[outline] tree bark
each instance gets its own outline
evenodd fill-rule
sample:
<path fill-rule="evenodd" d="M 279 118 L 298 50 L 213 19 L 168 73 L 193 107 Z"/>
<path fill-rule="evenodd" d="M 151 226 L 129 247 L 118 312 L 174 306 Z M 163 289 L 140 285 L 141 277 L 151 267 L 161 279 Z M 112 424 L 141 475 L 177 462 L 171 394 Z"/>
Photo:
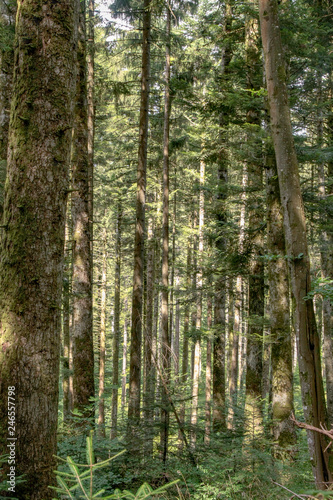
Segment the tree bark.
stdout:
<path fill-rule="evenodd" d="M 264 308 L 264 268 L 263 257 L 264 253 L 263 210 L 261 199 L 261 191 L 263 187 L 263 160 L 261 152 L 261 141 L 256 137 L 260 126 L 260 111 L 251 103 L 247 113 L 246 121 L 249 126 L 247 134 L 248 142 L 253 151 L 252 156 L 247 166 L 249 194 L 248 199 L 249 243 L 251 255 L 249 282 L 248 309 L 249 319 L 246 358 L 246 391 L 245 414 L 245 428 L 252 436 L 263 432 L 262 393 L 263 358 L 263 330 Z M 247 72 L 247 83 L 249 88 L 254 91 L 259 91 L 262 81 L 261 63 L 259 45 L 259 27 L 257 19 L 253 16 L 246 21 L 246 39 L 245 43 Z M 254 8 L 256 3 L 252 2 Z"/>
<path fill-rule="evenodd" d="M 185 420 L 186 408 L 185 399 L 185 395 L 186 385 L 188 377 L 189 353 L 189 332 L 190 310 L 190 304 L 188 298 L 185 303 L 184 312 L 183 344 L 182 353 L 182 364 L 181 377 L 182 395 L 183 399 L 181 405 L 180 412 L 180 419 L 182 426 L 184 426 Z M 186 288 L 188 295 L 191 288 L 191 274 L 192 252 L 192 240 L 191 236 L 188 236 L 187 243 L 186 275 Z M 179 431 L 179 448 L 181 449 L 183 445 L 183 439 L 181 434 Z M 190 226 L 192 230 L 192 217 L 190 215 Z"/>
<path fill-rule="evenodd" d="M 148 128 L 149 94 L 150 64 L 150 39 L 151 17 L 151 6 L 149 0 L 143 0 L 143 22 L 141 92 L 139 129 L 139 143 L 137 179 L 136 222 L 134 250 L 134 262 L 133 285 L 132 308 L 131 336 L 130 359 L 129 395 L 128 414 L 128 439 L 132 440 L 140 420 L 140 402 L 141 366 L 142 318 L 143 290 L 144 247 L 145 233 L 145 202 L 146 180 L 147 154 Z"/>
<path fill-rule="evenodd" d="M 153 221 L 151 217 L 148 225 L 147 261 L 147 281 L 146 300 L 147 304 L 146 323 L 145 346 L 145 379 L 144 402 L 145 435 L 145 454 L 150 457 L 153 452 L 153 425 L 154 411 L 153 407 L 154 403 L 154 388 L 155 368 L 153 356 L 153 335 L 154 313 L 154 303 L 156 291 L 155 282 L 155 243 Z"/>
<path fill-rule="evenodd" d="M 106 295 L 107 289 L 107 233 L 106 228 L 103 228 L 102 238 L 103 242 L 102 267 L 100 313 L 100 329 L 99 352 L 99 391 L 98 398 L 99 396 L 98 411 L 98 427 L 100 436 L 105 437 L 105 401 L 104 397 L 105 381 L 105 366 L 106 344 L 106 309 L 107 299 Z"/>
<path fill-rule="evenodd" d="M 64 268 L 63 291 L 63 318 L 62 322 L 63 326 L 63 351 L 62 374 L 63 400 L 63 418 L 65 422 L 68 421 L 72 410 L 72 395 L 70 389 L 70 336 L 70 319 L 71 297 L 71 278 L 72 274 L 71 263 L 71 237 L 70 224 L 67 219 L 65 233 L 65 261 Z"/>
<path fill-rule="evenodd" d="M 296 304 L 296 334 L 298 343 L 300 379 L 304 413 L 307 423 L 316 427 L 327 424 L 326 408 L 321 371 L 320 348 L 319 336 L 316 327 L 312 300 L 303 300 L 311 289 L 310 274 L 310 264 L 307 245 L 305 216 L 301 191 L 297 158 L 293 139 L 286 81 L 285 69 L 278 16 L 278 9 L 276 0 L 260 0 L 260 14 L 261 30 L 265 59 L 266 76 L 271 122 L 271 127 L 278 172 L 281 201 L 284 213 L 284 228 L 288 258 L 290 267 L 292 289 Z M 329 466 L 327 444 L 323 436 L 309 431 L 308 436 L 308 442 L 311 460 L 317 487 L 323 489 L 332 478 Z"/>
<path fill-rule="evenodd" d="M 162 330 L 162 364 L 161 362 L 162 375 L 165 382 L 162 386 L 161 403 L 161 432 L 160 437 L 162 461 L 166 462 L 168 450 L 169 420 L 169 409 L 168 392 L 170 383 L 171 353 L 171 345 L 169 333 L 169 252 L 169 140 L 170 118 L 171 105 L 170 96 L 170 56 L 171 8 L 168 4 L 167 8 L 166 31 L 166 54 L 165 77 L 164 128 L 163 170 L 163 222 L 162 265 L 162 308 L 161 312 Z"/>
<path fill-rule="evenodd" d="M 128 310 L 127 298 L 125 298 L 124 311 L 125 309 L 124 327 L 123 340 L 122 363 L 122 393 L 121 397 L 122 413 L 124 414 L 126 402 L 126 382 L 127 382 L 126 378 L 127 358 L 127 345 L 128 327 L 128 323 L 127 308 Z"/>
<path fill-rule="evenodd" d="M 288 447 L 296 441 L 295 429 L 289 417 L 293 410 L 293 389 L 292 356 L 290 324 L 289 280 L 287 263 L 285 257 L 285 241 L 283 227 L 283 214 L 281 205 L 275 158 L 268 151 L 266 170 L 267 229 L 267 249 L 269 256 L 267 264 L 270 300 L 270 332 L 272 341 L 271 350 L 272 384 L 272 403 L 273 437 L 280 447 Z"/>
<path fill-rule="evenodd" d="M 35 0 L 26 0 L 20 3 L 16 19 L 15 56 L 11 115 L 9 131 L 7 176 L 1 244 L 0 279 L 0 342 L 2 346 L 0 354 L 0 454 L 8 453 L 8 387 L 14 388 L 15 400 L 16 476 L 25 474 L 25 483 L 16 486 L 14 495 L 23 500 L 48 500 L 54 496 L 48 486 L 55 483 L 54 477 L 57 429 L 61 318 L 61 298 L 63 281 L 66 199 L 68 190 L 70 151 L 75 81 L 75 6 L 73 0 L 61 0 L 55 8 L 53 0 L 45 0 L 42 4 Z"/>
<path fill-rule="evenodd" d="M 198 268 L 198 272 L 196 273 L 196 319 L 195 328 L 194 351 L 193 377 L 192 394 L 191 425 L 191 446 L 194 448 L 196 444 L 197 432 L 198 409 L 199 389 L 200 366 L 201 362 L 201 341 L 202 307 L 203 270 L 203 249 L 204 237 L 203 233 L 204 221 L 204 194 L 205 172 L 205 163 L 202 159 L 200 162 L 200 184 L 199 207 L 199 219 Z"/>
<path fill-rule="evenodd" d="M 121 247 L 122 225 L 122 208 L 120 200 L 117 207 L 116 247 L 115 250 L 115 286 L 114 309 L 114 327 L 112 353 L 113 357 L 112 386 L 111 417 L 111 439 L 117 437 L 118 402 L 119 370 L 119 355 L 120 333 L 120 305 L 121 271 Z"/>
<path fill-rule="evenodd" d="M 72 162 L 72 190 L 73 252 L 73 310 L 74 314 L 73 337 L 73 371 L 74 409 L 78 410 L 84 417 L 90 417 L 95 414 L 91 407 L 90 399 L 94 397 L 94 362 L 93 339 L 92 294 L 91 246 L 89 203 L 89 192 L 87 134 L 87 89 L 86 66 L 86 43 L 85 0 L 77 0 L 79 4 L 79 19 L 77 65 L 77 80 L 75 114 Z"/>
<path fill-rule="evenodd" d="M 213 428 L 215 432 L 224 429 L 226 425 L 225 406 L 225 339 L 226 317 L 225 313 L 226 303 L 226 276 L 224 272 L 217 280 L 215 286 L 216 293 L 215 297 L 214 314 L 214 322 L 215 328 L 213 344 Z M 219 119 L 219 132 L 220 148 L 218 160 L 218 179 L 217 212 L 218 238 L 216 244 L 219 262 L 223 262 L 224 256 L 227 246 L 227 240 L 224 231 L 227 221 L 227 209 L 226 205 L 228 185 L 228 158 L 225 128 L 228 124 L 229 120 L 229 110 L 226 108 L 222 110 Z M 232 11 L 231 2 L 227 1 L 225 4 L 225 21 L 224 30 L 226 41 L 222 51 L 221 66 L 221 77 L 225 83 L 227 80 L 229 66 L 232 56 L 232 51 L 229 37 L 232 23 Z"/>
<path fill-rule="evenodd" d="M 3 211 L 4 191 L 4 186 L 6 175 L 7 154 L 8 146 L 8 134 L 10 115 L 10 108 L 12 92 L 12 86 L 14 63 L 14 41 L 15 27 L 16 1 L 11 2 L 1 2 L 0 7 L 0 28 L 6 41 L 5 47 L 0 52 L 0 215 Z"/>
<path fill-rule="evenodd" d="M 207 446 L 210 442 L 211 424 L 211 408 L 212 376 L 212 339 L 210 338 L 212 325 L 212 293 L 208 290 L 207 305 L 207 328 L 208 332 L 206 352 L 206 370 L 205 393 L 205 430 L 204 441 Z M 209 285 L 212 286 L 211 279 Z"/>

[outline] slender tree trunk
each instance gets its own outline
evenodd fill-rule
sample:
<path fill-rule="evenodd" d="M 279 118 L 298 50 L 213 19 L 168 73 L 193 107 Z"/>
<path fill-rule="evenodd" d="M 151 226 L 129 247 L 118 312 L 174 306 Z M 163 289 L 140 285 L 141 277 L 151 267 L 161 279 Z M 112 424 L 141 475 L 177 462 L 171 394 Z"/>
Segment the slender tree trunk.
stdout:
<path fill-rule="evenodd" d="M 165 85 L 164 131 L 163 170 L 163 230 L 162 273 L 162 340 L 162 361 L 161 365 L 163 378 L 165 381 L 166 388 L 162 383 L 161 435 L 160 433 L 161 454 L 164 463 L 167 457 L 168 449 L 169 419 L 169 411 L 168 390 L 170 382 L 171 346 L 170 344 L 168 314 L 169 316 L 169 211 L 169 139 L 170 117 L 171 106 L 170 95 L 170 41 L 171 19 L 170 7 L 168 4 L 167 9 L 166 32 L 167 41 L 166 46 Z"/>
<path fill-rule="evenodd" d="M 198 406 L 199 390 L 200 365 L 201 361 L 201 334 L 202 312 L 202 298 L 203 276 L 203 246 L 204 238 L 203 234 L 204 218 L 204 195 L 205 171 L 205 164 L 202 159 L 200 162 L 200 184 L 199 207 L 199 233 L 198 256 L 198 272 L 196 273 L 196 316 L 194 350 L 193 380 L 192 391 L 191 429 L 191 446 L 195 447 L 197 435 Z"/>
<path fill-rule="evenodd" d="M 174 358 L 174 370 L 175 382 L 177 385 L 179 381 L 180 359 L 180 304 L 178 296 L 179 290 L 179 285 L 180 279 L 177 271 L 176 278 L 176 289 L 175 287 L 176 295 L 175 320 L 175 331 L 174 350 L 173 354 Z"/>
<path fill-rule="evenodd" d="M 183 337 L 182 360 L 182 374 L 181 379 L 182 391 L 182 395 L 183 399 L 181 405 L 180 412 L 180 420 L 182 425 L 184 427 L 186 410 L 185 397 L 186 385 L 188 377 L 189 345 L 189 332 L 190 310 L 190 303 L 189 298 L 186 299 L 184 310 L 184 320 Z M 187 250 L 186 273 L 186 289 L 189 295 L 191 288 L 191 274 L 192 252 L 192 245 L 191 236 L 189 236 L 187 240 Z M 180 431 L 179 434 L 179 444 L 180 450 L 183 445 L 183 441 Z M 192 219 L 190 216 L 190 226 L 192 230 Z"/>
<path fill-rule="evenodd" d="M 106 306 L 107 302 L 106 298 L 107 284 L 107 235 L 106 228 L 103 228 L 102 238 L 103 242 L 102 267 L 101 287 L 100 318 L 100 330 L 99 353 L 99 387 L 98 426 L 100 436 L 105 437 L 105 401 L 104 397 L 105 379 L 105 365 L 106 343 Z"/>
<path fill-rule="evenodd" d="M 155 282 L 155 249 L 156 243 L 154 237 L 154 230 L 152 217 L 150 218 L 148 228 L 147 261 L 147 289 L 146 293 L 147 299 L 146 327 L 145 342 L 145 379 L 144 405 L 145 427 L 146 434 L 145 441 L 145 454 L 148 456 L 152 456 L 153 450 L 153 423 L 154 411 L 153 407 L 154 403 L 154 396 L 153 392 L 154 386 L 154 382 L 153 378 L 155 373 L 153 354 L 153 328 L 154 316 Z"/>
<path fill-rule="evenodd" d="M 119 357 L 120 335 L 120 304 L 121 270 L 121 246 L 122 224 L 122 209 L 121 202 L 118 202 L 117 213 L 116 241 L 115 256 L 115 287 L 114 310 L 114 331 L 112 352 L 113 354 L 112 389 L 111 416 L 111 439 L 114 439 L 117 435 L 118 405 L 119 368 Z"/>
<path fill-rule="evenodd" d="M 283 227 L 283 218 L 277 174 L 275 158 L 269 155 L 267 160 L 266 177 L 267 219 L 267 249 L 270 257 L 267 262 L 270 300 L 270 311 L 269 309 L 271 342 L 272 390 L 272 405 L 273 435 L 279 446 L 287 447 L 295 443 L 296 438 L 294 426 L 289 417 L 293 409 L 293 388 L 292 355 L 290 325 L 289 282 L 287 263 L 285 257 L 285 241 Z"/>
<path fill-rule="evenodd" d="M 93 339 L 92 294 L 91 246 L 89 203 L 89 197 L 87 123 L 87 90 L 86 67 L 86 40 L 85 17 L 85 0 L 78 0 L 80 5 L 79 20 L 77 68 L 77 84 L 72 162 L 72 209 L 73 231 L 73 306 L 74 314 L 73 337 L 73 374 L 74 396 L 74 408 L 78 410 L 86 417 L 92 416 L 95 412 L 90 409 L 91 403 L 90 398 L 94 398 L 94 362 Z"/>
<path fill-rule="evenodd" d="M 134 250 L 134 264 L 131 332 L 129 395 L 128 412 L 128 426 L 129 438 L 134 448 L 137 441 L 133 441 L 135 430 L 139 424 L 140 418 L 141 353 L 142 331 L 143 280 L 144 258 L 145 218 L 145 200 L 147 156 L 148 126 L 149 94 L 150 64 L 150 39 L 151 17 L 151 6 L 149 0 L 143 0 L 142 61 L 141 84 L 141 95 L 139 129 L 139 143 L 137 179 L 136 222 Z"/>
<path fill-rule="evenodd" d="M 176 189 L 177 189 L 175 184 L 175 190 L 173 202 L 172 223 L 172 248 L 171 267 L 170 288 L 169 321 L 169 332 L 171 348 L 171 366 L 174 366 L 175 358 L 174 354 L 175 344 L 174 318 L 174 299 L 175 295 L 174 291 L 175 281 L 175 271 L 176 249 Z"/>
<path fill-rule="evenodd" d="M 332 355 L 333 349 L 333 306 L 331 300 L 328 298 L 323 298 L 323 321 L 324 343 L 324 352 L 326 379 L 326 387 L 327 405 L 328 419 L 331 429 L 333 426 L 333 359 Z M 323 278 L 328 278 L 332 279 L 333 273 L 333 232 L 327 228 L 329 228 L 329 221 L 330 217 L 329 213 L 325 213 L 325 217 L 327 229 L 322 232 L 322 238 L 323 242 L 321 252 L 321 265 Z M 328 163 L 327 187 L 323 194 L 324 198 L 333 194 L 333 163 L 332 161 Z M 331 118 L 330 129 L 333 136 L 333 118 Z"/>
<path fill-rule="evenodd" d="M 226 293 L 225 295 L 226 282 L 226 277 L 224 272 L 217 280 L 215 287 L 214 323 L 215 327 L 213 349 L 213 428 L 215 432 L 224 429 L 226 425 L 225 406 L 225 323 Z M 219 261 L 223 261 L 227 245 L 227 241 L 224 231 L 227 220 L 227 210 L 226 205 L 228 184 L 228 158 L 225 129 L 228 125 L 229 121 L 229 110 L 226 108 L 221 111 L 219 122 L 220 149 L 218 161 L 218 184 L 217 207 L 217 220 L 219 236 L 217 240 L 216 245 L 219 255 Z M 222 52 L 221 67 L 221 76 L 225 82 L 227 81 L 229 66 L 232 56 L 232 51 L 229 37 L 232 23 L 232 11 L 231 2 L 227 1 L 225 4 L 225 24 L 224 29 L 226 42 Z"/>
<path fill-rule="evenodd" d="M 231 359 L 232 367 L 229 388 L 232 405 L 229 411 L 229 426 L 233 428 L 235 427 L 234 420 L 234 407 L 237 403 L 238 381 L 241 386 L 242 376 L 242 347 L 243 343 L 242 320 L 242 276 L 237 275 L 234 294 L 234 314 L 233 337 L 233 343 Z M 239 224 L 238 254 L 242 254 L 244 250 L 245 226 L 246 193 L 248 177 L 246 164 L 244 163 L 242 175 L 242 183 L 241 206 Z"/>
<path fill-rule="evenodd" d="M 284 212 L 284 228 L 287 251 L 289 258 L 292 289 L 296 304 L 296 334 L 298 341 L 300 380 L 305 418 L 308 424 L 318 427 L 327 423 L 326 409 L 321 371 L 320 348 L 319 338 L 316 326 L 312 300 L 303 300 L 311 288 L 310 277 L 310 264 L 307 245 L 305 216 L 299 178 L 298 163 L 293 138 L 290 118 L 284 61 L 282 56 L 283 52 L 278 16 L 278 9 L 276 0 L 259 0 L 261 29 L 264 52 L 272 135 L 274 143 L 278 174 L 281 200 Z M 329 454 L 326 441 L 322 434 L 309 431 L 308 440 L 310 455 L 317 487 L 323 489 L 332 478 L 329 466 Z"/>
<path fill-rule="evenodd" d="M 333 195 L 333 161 L 329 161 L 327 167 L 327 183 L 325 177 L 325 167 L 322 161 L 318 166 L 318 175 L 319 197 L 323 201 L 322 218 L 324 222 L 321 232 L 321 273 L 323 278 L 330 279 L 333 275 L 333 233 L 330 222 L 330 214 L 327 208 L 327 197 Z M 323 349 L 325 366 L 327 411 L 330 428 L 333 428 L 333 358 L 332 354 L 333 350 L 333 318 L 332 301 L 327 297 L 323 297 Z M 317 144 L 322 149 L 324 140 L 323 97 L 323 92 L 322 88 L 323 82 L 322 68 L 320 66 L 317 71 L 318 73 L 318 93 L 317 106 L 318 110 L 317 123 Z M 328 140 L 332 143 L 333 133 L 333 115 L 330 111 L 327 122 Z M 322 23 L 325 18 L 326 11 L 323 8 L 322 0 L 317 1 L 318 14 Z M 332 102 L 333 90 L 333 75 L 331 70 L 330 80 L 329 97 Z M 327 41 L 322 39 L 318 41 L 323 44 Z"/>
<path fill-rule="evenodd" d="M 46 0 L 41 3 L 34 0 L 26 0 L 20 4 L 16 19 L 15 58 L 11 115 L 9 131 L 7 176 L 1 244 L 0 279 L 0 342 L 2 346 L 0 353 L 0 455 L 9 453 L 8 443 L 15 447 L 16 459 L 16 477 L 25 473 L 25 482 L 16 486 L 14 495 L 22 500 L 50 500 L 54 495 L 48 487 L 56 482 L 54 477 L 57 431 L 61 320 L 61 302 L 63 279 L 66 201 L 69 183 L 69 166 L 75 80 L 75 4 L 70 0 L 62 0 L 54 10 L 54 1 Z M 8 435 L 8 394 L 15 403 L 15 436 Z M 4 474 L 9 472 L 5 465 Z"/>
<path fill-rule="evenodd" d="M 205 430 L 204 441 L 207 446 L 210 442 L 211 424 L 211 403 L 212 381 L 212 341 L 210 337 L 212 326 L 212 293 L 208 290 L 207 305 L 207 328 L 208 332 L 206 354 L 206 367 L 205 400 Z M 211 279 L 209 285 L 212 286 Z"/>
<path fill-rule="evenodd" d="M 127 302 L 127 298 L 125 298 L 124 308 L 125 312 L 124 323 L 123 344 L 122 361 L 122 393 L 121 398 L 122 412 L 123 414 L 125 410 L 126 400 L 126 383 L 127 353 L 127 348 L 128 326 L 128 321 L 127 310 L 128 306 Z"/>
<path fill-rule="evenodd" d="M 8 144 L 8 134 L 10 114 L 10 108 L 12 93 L 12 86 L 14 63 L 14 42 L 15 26 L 16 2 L 0 2 L 0 29 L 4 34 L 6 42 L 4 49 L 0 49 L 0 216 L 3 211 L 4 191 L 4 186 L 6 175 L 7 154 Z"/>
<path fill-rule="evenodd" d="M 229 288 L 229 361 L 229 400 L 228 423 L 228 428 L 233 429 L 234 408 L 237 390 L 238 364 L 238 355 L 239 335 L 238 331 L 233 330 L 238 322 L 238 317 L 235 321 L 235 314 L 239 314 L 235 306 L 235 301 L 234 280 L 230 277 Z"/>
<path fill-rule="evenodd" d="M 71 248 L 70 225 L 67 221 L 66 225 L 65 236 L 65 264 L 64 269 L 63 292 L 63 358 L 62 371 L 63 403 L 63 418 L 65 422 L 69 420 L 72 408 L 72 401 L 69 382 L 70 372 L 69 360 L 70 356 L 70 308 L 71 286 Z"/>
<path fill-rule="evenodd" d="M 252 132 L 248 132 L 247 137 L 250 147 L 252 146 L 254 159 L 248 161 L 248 184 L 250 192 L 248 199 L 249 239 L 249 244 L 251 248 L 251 257 L 249 283 L 249 320 L 246 359 L 246 391 L 245 424 L 246 430 L 251 432 L 252 436 L 263 432 L 262 394 L 263 356 L 263 330 L 264 308 L 264 266 L 263 262 L 264 248 L 264 241 L 261 193 L 263 186 L 263 161 L 261 151 L 261 142 L 257 138 L 257 134 L 260 127 L 260 115 L 259 110 L 252 106 L 247 110 L 247 123 L 251 125 Z M 246 55 L 248 88 L 257 92 L 261 86 L 261 64 L 259 44 L 259 30 L 258 21 L 254 16 L 246 21 Z M 251 3 L 255 6 L 255 1 Z"/>
<path fill-rule="evenodd" d="M 94 66 L 95 38 L 94 34 L 95 28 L 95 4 L 94 0 L 87 0 L 88 11 L 87 50 L 87 140 L 88 170 L 88 185 L 89 189 L 88 196 L 88 207 L 90 230 L 90 244 L 91 262 L 93 262 L 93 215 L 94 211 L 93 202 L 94 172 L 94 139 L 95 123 L 94 80 Z M 93 273 L 93 267 L 91 264 L 91 273 Z M 93 284 L 93 275 L 91 278 Z"/>

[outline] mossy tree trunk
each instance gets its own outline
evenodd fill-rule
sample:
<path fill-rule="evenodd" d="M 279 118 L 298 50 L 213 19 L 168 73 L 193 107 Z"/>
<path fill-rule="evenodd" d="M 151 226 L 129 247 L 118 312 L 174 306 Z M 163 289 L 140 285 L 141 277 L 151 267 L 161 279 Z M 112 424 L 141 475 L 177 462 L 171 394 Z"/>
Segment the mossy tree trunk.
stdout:
<path fill-rule="evenodd" d="M 2 36 L 2 42 L 0 52 L 0 214 L 3 210 L 4 192 L 4 188 L 6 172 L 8 141 L 8 133 L 10 114 L 10 110 L 12 91 L 12 86 L 14 63 L 14 42 L 15 26 L 16 0 L 12 0 L 7 2 L 2 1 L 0 4 L 0 28 Z"/>
<path fill-rule="evenodd" d="M 132 442 L 131 446 L 135 447 L 135 442 L 132 440 L 138 427 L 140 420 L 141 382 L 141 354 L 142 332 L 143 290 L 144 252 L 145 230 L 145 204 L 146 182 L 147 156 L 148 130 L 149 92 L 150 68 L 150 41 L 151 19 L 151 6 L 149 0 L 143 0 L 142 55 L 141 88 L 140 116 L 139 125 L 139 143 L 137 177 L 136 221 L 134 251 L 133 291 L 132 302 L 132 312 L 130 358 L 129 400 L 128 403 L 128 437 Z"/>
<path fill-rule="evenodd" d="M 2 347 L 0 354 L 0 454 L 8 453 L 7 404 L 9 387 L 15 387 L 16 417 L 15 433 L 16 441 L 16 476 L 25 474 L 25 483 L 16 486 L 14 495 L 22 500 L 48 500 L 54 496 L 48 486 L 54 483 L 54 476 L 57 433 L 62 280 L 63 276 L 66 202 L 69 179 L 69 167 L 75 81 L 75 6 L 73 0 L 62 0 L 55 5 L 53 0 L 19 2 L 16 23 L 14 74 L 9 139 L 7 175 L 1 243 L 0 278 L 0 339 Z"/>
<path fill-rule="evenodd" d="M 91 403 L 89 399 L 94 397 L 94 362 L 93 339 L 92 293 L 91 244 L 89 202 L 88 149 L 87 108 L 86 40 L 85 0 L 77 0 L 79 4 L 79 17 L 77 63 L 77 78 L 76 97 L 72 160 L 72 200 L 73 242 L 73 310 L 74 319 L 73 330 L 73 373 L 74 409 L 79 410 L 86 418 L 95 414 L 89 407 Z"/>
<path fill-rule="evenodd" d="M 223 272 L 217 280 L 215 284 L 214 325 L 213 354 L 213 428 L 215 432 L 226 427 L 225 403 L 225 338 L 226 316 L 225 312 L 226 306 L 226 276 Z M 218 172 L 218 189 L 216 209 L 216 213 L 218 236 L 216 243 L 219 262 L 223 262 L 227 247 L 227 239 L 224 231 L 227 223 L 227 210 L 226 206 L 228 183 L 228 165 L 227 140 L 226 127 L 228 126 L 230 109 L 222 107 L 219 119 L 219 137 Z M 232 50 L 229 37 L 232 23 L 232 9 L 230 1 L 225 1 L 225 22 L 224 26 L 225 44 L 222 49 L 221 66 L 221 80 L 227 88 L 228 83 L 229 66 L 232 56 Z"/>
<path fill-rule="evenodd" d="M 65 243 L 65 260 L 63 286 L 63 301 L 62 320 L 63 330 L 62 377 L 63 399 L 63 415 L 64 421 L 68 421 L 72 410 L 72 394 L 70 390 L 70 365 L 69 367 L 71 337 L 70 326 L 71 296 L 72 258 L 72 251 L 71 247 L 72 243 L 71 232 L 71 222 L 67 212 Z"/>
<path fill-rule="evenodd" d="M 271 121 L 271 127 L 277 164 L 281 201 L 284 213 L 284 228 L 287 252 L 289 258 L 292 290 L 296 305 L 295 317 L 296 335 L 298 342 L 299 368 L 304 415 L 307 423 L 317 427 L 327 424 L 327 417 L 321 369 L 320 348 L 320 343 L 315 320 L 312 300 L 303 300 L 311 289 L 310 274 L 310 264 L 308 252 L 304 209 L 301 191 L 297 158 L 293 139 L 286 81 L 285 67 L 278 15 L 278 5 L 276 0 L 260 0 L 260 21 L 265 60 L 266 77 Z M 333 480 L 329 465 L 329 452 L 326 441 L 323 435 L 316 432 L 308 431 L 308 443 L 313 470 L 317 487 L 324 490 L 328 482 Z"/>
<path fill-rule="evenodd" d="M 260 126 L 260 111 L 254 102 L 250 102 L 246 119 L 248 126 L 247 139 L 251 155 L 247 165 L 249 194 L 248 201 L 249 239 L 248 243 L 251 251 L 251 259 L 249 269 L 249 281 L 248 310 L 249 318 L 246 357 L 246 392 L 245 415 L 245 428 L 253 435 L 263 433 L 262 394 L 263 352 L 264 288 L 264 265 L 263 261 L 264 245 L 262 192 L 263 186 L 263 163 L 261 142 L 257 137 Z M 261 88 L 262 76 L 259 42 L 259 29 L 258 20 L 254 17 L 249 17 L 246 22 L 246 39 L 245 43 L 247 71 L 247 80 L 248 88 L 255 92 Z M 256 3 L 251 1 L 253 9 Z"/>
<path fill-rule="evenodd" d="M 274 152 L 268 150 L 266 170 L 267 231 L 267 249 L 269 256 L 267 264 L 270 300 L 269 301 L 270 332 L 271 336 L 272 400 L 273 437 L 281 448 L 295 444 L 296 438 L 294 426 L 289 417 L 293 409 L 293 389 L 292 356 L 290 324 L 289 280 L 287 262 L 285 258 L 285 242 L 283 226 L 283 217 Z"/>

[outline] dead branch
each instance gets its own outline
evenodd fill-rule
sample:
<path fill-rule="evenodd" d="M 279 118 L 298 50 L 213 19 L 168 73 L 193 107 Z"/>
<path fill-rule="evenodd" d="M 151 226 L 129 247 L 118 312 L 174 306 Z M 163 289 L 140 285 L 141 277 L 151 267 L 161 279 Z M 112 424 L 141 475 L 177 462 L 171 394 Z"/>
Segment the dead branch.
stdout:
<path fill-rule="evenodd" d="M 320 422 L 320 428 L 301 422 L 297 421 L 293 413 L 292 413 L 290 417 L 291 420 L 297 427 L 302 428 L 323 434 L 327 436 L 332 442 L 333 440 L 333 429 L 329 430 L 327 430 Z M 330 442 L 329 445 L 331 444 Z"/>

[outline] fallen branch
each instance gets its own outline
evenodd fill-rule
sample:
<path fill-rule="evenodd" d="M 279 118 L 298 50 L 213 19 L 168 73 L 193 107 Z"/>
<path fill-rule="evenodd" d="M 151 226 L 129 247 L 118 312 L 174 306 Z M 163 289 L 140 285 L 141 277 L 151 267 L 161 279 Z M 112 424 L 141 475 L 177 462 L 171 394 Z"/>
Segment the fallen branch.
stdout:
<path fill-rule="evenodd" d="M 297 427 L 302 428 L 323 434 L 327 436 L 332 442 L 333 440 L 333 429 L 329 430 L 327 430 L 320 422 L 320 428 L 315 427 L 311 425 L 301 422 L 297 421 L 293 413 L 292 413 L 290 417 L 291 420 Z"/>
<path fill-rule="evenodd" d="M 294 498 L 299 498 L 302 500 L 309 499 L 318 500 L 317 498 L 311 495 L 303 494 L 300 495 L 296 493 L 284 486 L 272 480 L 273 483 L 278 486 L 284 489 L 293 495 L 290 500 L 291 500 Z"/>

